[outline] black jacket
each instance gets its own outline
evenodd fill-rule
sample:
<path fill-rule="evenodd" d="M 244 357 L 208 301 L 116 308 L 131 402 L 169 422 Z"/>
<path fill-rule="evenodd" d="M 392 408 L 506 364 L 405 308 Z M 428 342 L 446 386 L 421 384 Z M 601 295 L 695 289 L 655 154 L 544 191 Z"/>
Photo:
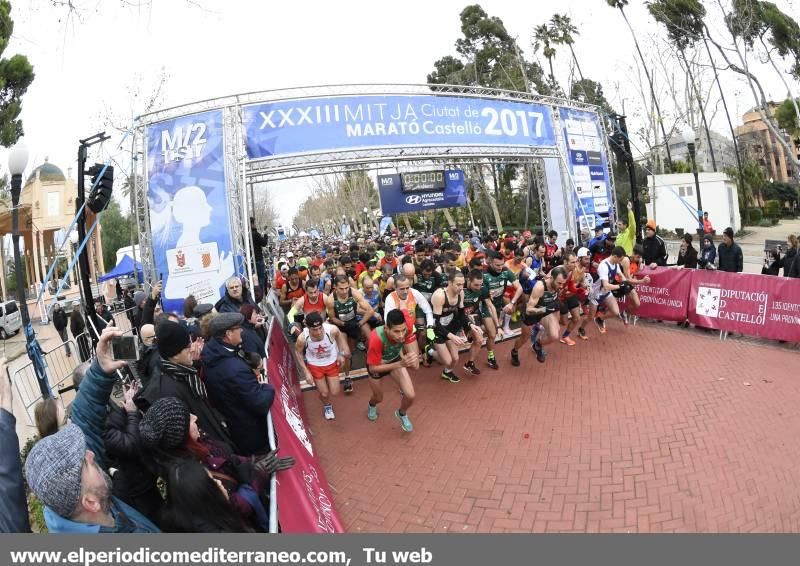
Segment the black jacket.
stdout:
<path fill-rule="evenodd" d="M 800 278 L 800 254 L 797 249 L 789 249 L 784 257 L 782 261 L 783 271 L 785 277 Z"/>
<path fill-rule="evenodd" d="M 743 254 L 739 245 L 734 242 L 733 241 L 729 247 L 724 242 L 719 244 L 718 249 L 718 268 L 720 271 L 731 272 L 743 272 Z"/>
<path fill-rule="evenodd" d="M 246 352 L 256 352 L 263 360 L 266 356 L 265 347 L 266 340 L 266 336 L 261 332 L 261 328 L 256 328 L 250 323 L 246 321 L 242 325 L 243 330 L 242 337 L 242 349 Z"/>
<path fill-rule="evenodd" d="M 263 261 L 263 250 L 262 248 L 268 245 L 268 238 L 264 235 L 260 234 L 254 227 L 251 231 L 253 243 L 253 252 L 255 261 Z"/>
<path fill-rule="evenodd" d="M 654 263 L 659 266 L 666 266 L 668 254 L 667 254 L 665 242 L 660 236 L 656 235 L 651 238 L 649 237 L 644 238 L 642 243 L 643 247 L 643 260 L 646 265 L 649 265 Z"/>
<path fill-rule="evenodd" d="M 136 411 L 129 413 L 123 408 L 111 403 L 109 407 L 105 430 L 103 437 L 108 467 L 117 469 L 112 478 L 114 495 L 138 510 L 153 521 L 157 521 L 160 509 L 163 503 L 157 488 L 157 477 L 145 464 L 145 455 L 140 447 L 139 434 L 140 413 Z"/>
<path fill-rule="evenodd" d="M 679 252 L 676 265 L 682 266 L 693 269 L 697 268 L 698 264 L 698 257 L 697 250 L 693 246 L 689 245 L 686 251 L 682 256 Z"/>
<path fill-rule="evenodd" d="M 198 425 L 210 438 L 236 446 L 231 437 L 223 417 L 211 405 L 204 385 L 197 375 L 190 375 L 188 368 L 186 372 L 173 372 L 172 365 L 162 359 L 157 371 L 150 377 L 150 381 L 136 397 L 135 402 L 138 408 L 144 412 L 157 400 L 163 397 L 173 396 L 181 399 L 198 419 Z"/>
<path fill-rule="evenodd" d="M 60 308 L 56 310 L 54 308 L 52 317 L 54 326 L 56 330 L 60 332 L 67 328 L 67 318 L 65 313 L 63 309 Z"/>
<path fill-rule="evenodd" d="M 234 443 L 239 449 L 239 455 L 249 455 L 269 452 L 267 433 L 267 415 L 273 401 L 275 392 L 272 385 L 259 383 L 251 369 L 236 349 L 232 349 L 223 343 L 217 336 L 205 343 L 201 358 L 205 367 L 205 380 L 209 396 L 215 407 L 225 415 Z"/>
<path fill-rule="evenodd" d="M 4 409 L 0 409 L 0 533 L 11 533 L 30 532 L 27 503 L 23 483 L 23 475 L 21 465 L 19 441 L 16 431 L 16 422 L 15 417 Z"/>

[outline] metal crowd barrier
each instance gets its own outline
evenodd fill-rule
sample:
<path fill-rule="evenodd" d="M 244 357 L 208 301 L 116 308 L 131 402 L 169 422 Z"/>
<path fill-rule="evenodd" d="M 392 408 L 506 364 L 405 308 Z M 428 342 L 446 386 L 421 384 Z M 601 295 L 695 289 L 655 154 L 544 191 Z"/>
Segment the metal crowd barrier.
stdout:
<path fill-rule="evenodd" d="M 91 351 L 85 358 L 81 354 L 87 352 L 79 351 L 79 344 L 85 345 L 86 341 L 79 338 L 84 335 L 68 340 L 43 353 L 46 365 L 46 370 L 51 394 L 61 404 L 62 409 L 66 409 L 61 393 L 62 385 L 69 380 L 71 382 L 75 369 L 81 364 L 81 360 L 91 358 Z M 33 410 L 36 404 L 42 399 L 42 395 L 38 380 L 33 366 L 33 362 L 29 362 L 12 373 L 7 370 L 11 379 L 15 385 L 18 397 L 25 410 L 29 424 L 34 426 Z"/>

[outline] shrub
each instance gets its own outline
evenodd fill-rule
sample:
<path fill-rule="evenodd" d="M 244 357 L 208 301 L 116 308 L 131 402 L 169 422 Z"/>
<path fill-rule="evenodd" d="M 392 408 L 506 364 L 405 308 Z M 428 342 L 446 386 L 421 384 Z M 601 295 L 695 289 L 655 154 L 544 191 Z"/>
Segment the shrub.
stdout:
<path fill-rule="evenodd" d="M 763 227 L 769 227 L 773 226 L 773 224 L 772 219 L 764 218 L 758 224 L 758 226 Z"/>
<path fill-rule="evenodd" d="M 780 219 L 776 217 L 771 217 L 773 218 L 770 218 L 771 223 L 774 227 L 774 225 L 778 225 L 780 221 Z"/>
<path fill-rule="evenodd" d="M 780 201 L 776 200 L 767 200 L 764 205 L 764 216 L 771 218 L 775 218 L 779 217 L 781 213 L 782 205 Z"/>
<path fill-rule="evenodd" d="M 762 210 L 759 208 L 750 208 L 748 212 L 749 221 L 751 225 L 759 225 L 760 221 L 762 220 L 763 216 Z"/>

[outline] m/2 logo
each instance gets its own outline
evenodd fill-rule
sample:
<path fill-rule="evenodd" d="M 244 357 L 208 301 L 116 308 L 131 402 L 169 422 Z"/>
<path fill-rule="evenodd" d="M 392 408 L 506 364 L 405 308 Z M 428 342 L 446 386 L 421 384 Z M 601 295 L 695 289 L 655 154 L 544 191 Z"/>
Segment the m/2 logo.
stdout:
<path fill-rule="evenodd" d="M 206 135 L 207 125 L 201 122 L 192 124 L 186 129 L 180 126 L 176 127 L 171 131 L 166 129 L 161 132 L 161 152 L 165 162 L 176 161 L 183 161 L 189 159 L 200 159 L 204 147 L 207 142 Z"/>
<path fill-rule="evenodd" d="M 393 185 L 393 181 L 392 177 L 381 177 L 380 182 L 382 186 L 389 186 Z"/>

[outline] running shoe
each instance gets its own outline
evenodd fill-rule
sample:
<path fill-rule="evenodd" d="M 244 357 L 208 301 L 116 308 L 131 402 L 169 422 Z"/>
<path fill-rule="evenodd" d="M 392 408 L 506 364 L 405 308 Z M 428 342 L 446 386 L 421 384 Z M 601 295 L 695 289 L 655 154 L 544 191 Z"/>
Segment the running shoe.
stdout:
<path fill-rule="evenodd" d="M 331 405 L 327 405 L 325 406 L 324 407 L 324 418 L 327 420 L 333 420 L 335 419 L 335 415 L 333 409 Z"/>
<path fill-rule="evenodd" d="M 404 432 L 413 432 L 413 426 L 410 420 L 407 415 L 401 415 L 398 409 L 395 413 L 396 418 L 398 419 Z"/>
<path fill-rule="evenodd" d="M 538 340 L 539 333 L 543 330 L 543 325 L 537 323 L 532 326 L 530 338 L 531 343 L 532 347 Z"/>
<path fill-rule="evenodd" d="M 494 355 L 490 355 L 492 356 L 487 357 L 487 364 L 490 369 L 497 370 L 499 369 L 499 366 Z"/>
<path fill-rule="evenodd" d="M 605 334 L 606 332 L 605 324 L 604 320 L 598 317 L 596 318 L 595 319 L 595 323 L 598 328 L 598 329 L 601 334 Z"/>
<path fill-rule="evenodd" d="M 585 329 L 581 327 L 581 328 L 578 329 L 578 334 L 580 339 L 584 340 L 588 340 L 588 335 L 587 337 Z"/>
<path fill-rule="evenodd" d="M 376 421 L 378 417 L 378 413 L 377 406 L 368 405 L 368 411 L 367 415 L 369 420 L 372 421 Z"/>
<path fill-rule="evenodd" d="M 629 325 L 629 319 L 628 314 L 627 312 L 623 312 L 621 313 L 620 314 L 620 318 L 624 325 L 627 326 Z"/>
<path fill-rule="evenodd" d="M 511 352 L 511 365 L 516 367 L 520 366 L 520 362 L 518 352 L 516 349 L 512 349 Z"/>
<path fill-rule="evenodd" d="M 562 337 L 560 340 L 561 343 L 570 346 L 575 346 L 576 344 L 577 343 L 568 336 L 565 337 Z"/>
<path fill-rule="evenodd" d="M 349 394 L 353 392 L 353 383 L 351 378 L 347 377 L 344 380 L 343 386 L 343 390 L 345 394 Z"/>
<path fill-rule="evenodd" d="M 441 378 L 452 383 L 456 383 L 460 382 L 460 378 L 450 370 L 444 370 L 441 375 Z"/>
<path fill-rule="evenodd" d="M 545 363 L 546 354 L 541 344 L 537 341 L 531 346 L 536 355 L 536 358 L 539 363 Z"/>
<path fill-rule="evenodd" d="M 467 371 L 473 375 L 479 375 L 480 371 L 477 367 L 473 361 L 469 361 L 463 366 L 466 371 Z"/>

